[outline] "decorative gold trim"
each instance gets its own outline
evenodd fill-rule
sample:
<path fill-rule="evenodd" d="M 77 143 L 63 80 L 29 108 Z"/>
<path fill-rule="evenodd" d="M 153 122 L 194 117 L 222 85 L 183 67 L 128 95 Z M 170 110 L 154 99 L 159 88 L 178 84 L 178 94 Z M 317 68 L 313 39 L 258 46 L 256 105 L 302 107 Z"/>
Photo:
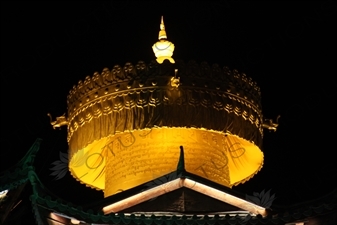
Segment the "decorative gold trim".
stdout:
<path fill-rule="evenodd" d="M 48 115 L 50 119 L 50 123 L 53 127 L 53 129 L 60 128 L 62 126 L 68 125 L 68 122 L 66 117 L 64 113 L 62 116 L 56 117 L 56 120 L 54 121 L 53 122 L 52 117 L 50 113 L 47 113 L 47 117 Z"/>
<path fill-rule="evenodd" d="M 274 123 L 273 119 L 265 119 L 264 124 L 263 122 L 262 127 L 268 129 L 268 130 L 276 132 L 277 128 L 279 124 L 278 125 L 278 121 L 280 117 L 280 115 L 278 115 L 275 122 Z"/>
<path fill-rule="evenodd" d="M 161 64 L 166 60 L 170 61 L 171 63 L 175 63 L 174 59 L 172 57 L 174 50 L 175 47 L 173 43 L 167 40 L 167 36 L 166 34 L 165 27 L 163 19 L 163 15 L 161 18 L 160 30 L 159 32 L 158 39 L 159 41 L 155 43 L 152 47 L 154 53 L 157 58 L 157 62 Z"/>
<path fill-rule="evenodd" d="M 167 121 L 182 121 L 178 126 L 186 127 L 190 126 L 223 131 L 227 127 L 208 127 L 203 125 L 206 121 L 194 124 L 184 123 L 184 116 L 189 117 L 189 115 L 184 115 L 165 118 L 158 114 L 160 109 L 167 111 L 182 111 L 194 113 L 196 109 L 210 120 L 206 124 L 219 124 L 212 115 L 224 117 L 232 114 L 255 126 L 261 137 L 263 136 L 262 119 L 260 100 L 260 90 L 254 81 L 244 74 L 240 74 L 235 70 L 231 71 L 225 66 L 222 70 L 216 63 L 211 67 L 204 62 L 199 65 L 192 60 L 186 65 L 180 61 L 175 64 L 167 63 L 159 64 L 154 61 L 147 65 L 141 61 L 135 66 L 127 62 L 123 70 L 117 65 L 111 71 L 105 68 L 101 74 L 95 72 L 92 78 L 86 77 L 85 82 L 81 82 L 71 90 L 68 99 L 68 141 L 73 149 L 71 141 L 76 132 L 87 124 L 94 124 L 103 118 L 110 120 L 128 114 L 135 119 L 129 127 L 123 125 L 126 130 L 149 128 L 153 125 L 171 126 Z M 149 121 L 142 115 L 145 111 L 155 113 L 162 119 L 158 121 Z M 172 86 L 172 79 L 177 79 L 177 70 L 179 74 L 179 86 Z M 125 131 L 117 128 L 108 132 L 104 136 Z M 94 140 L 88 138 L 85 143 L 79 144 L 77 148 L 82 148 Z M 260 146 L 261 138 L 248 139 Z M 246 139 L 247 137 L 232 130 L 228 131 Z"/>

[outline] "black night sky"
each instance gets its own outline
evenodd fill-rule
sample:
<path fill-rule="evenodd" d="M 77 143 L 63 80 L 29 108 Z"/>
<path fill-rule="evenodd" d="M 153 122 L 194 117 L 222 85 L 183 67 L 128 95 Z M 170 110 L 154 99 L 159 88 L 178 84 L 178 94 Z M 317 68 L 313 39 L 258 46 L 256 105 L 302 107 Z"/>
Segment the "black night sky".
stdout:
<path fill-rule="evenodd" d="M 253 78 L 261 86 L 263 113 L 266 118 L 274 118 L 281 114 L 277 133 L 265 131 L 263 150 L 265 157 L 264 167 L 253 179 L 233 189 L 248 194 L 270 188 L 276 196 L 275 204 L 290 204 L 319 197 L 336 188 L 336 64 L 336 1 L 244 1 L 238 0 L 181 2 L 175 1 L 136 2 L 122 1 L 1 1 L 1 114 L 0 159 L 1 171 L 16 163 L 26 152 L 37 138 L 43 138 L 43 143 L 36 159 L 36 171 L 47 188 L 60 197 L 78 204 L 84 204 L 98 198 L 103 198 L 103 194 L 80 185 L 68 174 L 60 180 L 54 180 L 50 173 L 51 163 L 59 158 L 59 152 L 67 153 L 66 128 L 54 131 L 49 123 L 48 112 L 55 116 L 60 116 L 67 110 L 66 97 L 74 84 L 97 71 L 101 72 L 104 67 L 112 68 L 116 64 L 123 66 L 127 61 L 136 64 L 140 59 L 149 62 L 155 58 L 151 47 L 157 40 L 161 15 L 163 15 L 169 40 L 175 44 L 174 59 L 205 61 L 238 70 Z"/>

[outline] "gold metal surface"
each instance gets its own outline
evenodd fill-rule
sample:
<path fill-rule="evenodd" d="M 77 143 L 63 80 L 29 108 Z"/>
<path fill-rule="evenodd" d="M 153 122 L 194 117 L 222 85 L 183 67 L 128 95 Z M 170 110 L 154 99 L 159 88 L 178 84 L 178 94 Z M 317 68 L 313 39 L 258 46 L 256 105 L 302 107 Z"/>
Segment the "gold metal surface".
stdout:
<path fill-rule="evenodd" d="M 174 171 L 179 157 L 179 145 L 183 142 L 185 151 L 185 165 L 186 171 L 228 187 L 242 183 L 249 179 L 261 169 L 263 164 L 263 154 L 257 146 L 237 136 L 209 130 L 192 128 L 172 128 L 163 127 L 156 128 L 123 132 L 94 142 L 76 153 L 72 158 L 69 165 L 72 175 L 82 182 L 99 190 L 104 190 L 105 197 L 124 191 Z"/>
<path fill-rule="evenodd" d="M 172 63 L 175 63 L 174 59 L 172 58 L 173 52 L 175 47 L 173 43 L 167 40 L 167 36 L 166 34 L 165 27 L 163 19 L 163 15 L 161 18 L 161 20 L 160 29 L 158 39 L 160 40 L 159 41 L 155 43 L 152 47 L 154 53 L 157 58 L 157 62 L 161 64 L 164 60 L 168 60 Z"/>
<path fill-rule="evenodd" d="M 68 125 L 68 122 L 66 118 L 65 114 L 59 117 L 58 118 L 57 116 L 55 121 L 52 120 L 52 117 L 50 113 L 49 113 L 46 115 L 50 117 L 50 123 L 53 127 L 53 129 L 60 128 L 62 126 Z"/>
<path fill-rule="evenodd" d="M 264 124 L 263 122 L 262 127 L 274 132 L 276 131 L 279 124 L 278 125 L 278 121 L 280 117 L 280 114 L 276 119 L 275 123 L 272 119 L 265 119 Z"/>
<path fill-rule="evenodd" d="M 263 136 L 263 127 L 275 129 L 275 123 L 263 124 L 263 119 L 260 100 L 260 89 L 254 81 L 243 73 L 214 64 L 179 61 L 175 62 L 171 57 L 175 46 L 167 40 L 163 18 L 160 27 L 159 40 L 153 47 L 157 59 L 147 63 L 140 61 L 135 65 L 127 62 L 124 66 L 116 65 L 111 69 L 105 68 L 101 73 L 95 72 L 92 77 L 88 76 L 71 89 L 67 98 L 68 116 L 57 117 L 55 121 L 50 120 L 54 128 L 67 125 L 69 150 L 69 170 L 78 181 L 89 187 L 104 191 L 106 197 L 139 185 L 175 170 L 179 146 L 184 146 L 186 158 L 186 171 L 228 187 L 245 182 L 257 173 L 263 165 L 263 154 L 260 149 Z"/>

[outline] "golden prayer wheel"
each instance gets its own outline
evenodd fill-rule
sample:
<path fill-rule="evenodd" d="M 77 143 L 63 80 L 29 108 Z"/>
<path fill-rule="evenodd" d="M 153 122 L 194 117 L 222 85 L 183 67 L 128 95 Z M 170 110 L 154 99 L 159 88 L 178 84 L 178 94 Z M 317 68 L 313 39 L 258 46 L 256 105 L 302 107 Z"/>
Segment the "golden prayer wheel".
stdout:
<path fill-rule="evenodd" d="M 257 173 L 263 165 L 263 154 L 260 149 L 263 135 L 262 116 L 260 101 L 260 89 L 253 80 L 242 73 L 214 64 L 177 61 L 172 59 L 174 45 L 167 38 L 163 21 L 160 26 L 159 41 L 152 47 L 158 59 L 147 63 L 140 61 L 135 65 L 127 62 L 123 67 L 116 65 L 111 69 L 105 68 L 101 73 L 95 72 L 92 77 L 87 77 L 74 86 L 67 97 L 68 111 L 67 123 L 69 151 L 69 171 L 78 181 L 97 190 L 103 190 L 106 197 L 137 186 L 176 170 L 180 151 L 179 146 L 184 146 L 185 167 L 186 171 L 222 185 L 229 187 L 245 182 Z"/>

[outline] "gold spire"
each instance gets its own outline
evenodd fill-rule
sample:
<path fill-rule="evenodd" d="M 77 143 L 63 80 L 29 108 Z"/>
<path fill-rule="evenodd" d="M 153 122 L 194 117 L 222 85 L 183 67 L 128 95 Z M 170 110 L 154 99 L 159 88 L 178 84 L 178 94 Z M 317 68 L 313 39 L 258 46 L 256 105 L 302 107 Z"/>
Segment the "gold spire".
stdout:
<path fill-rule="evenodd" d="M 159 35 L 158 37 L 159 41 L 155 43 L 152 47 L 154 53 L 157 58 L 157 62 L 161 64 L 166 59 L 168 59 L 171 63 L 175 63 L 174 59 L 172 57 L 174 49 L 174 44 L 171 42 L 167 40 L 167 37 L 165 29 L 164 21 L 162 15 L 161 20 Z"/>
<path fill-rule="evenodd" d="M 166 30 L 165 32 L 165 27 L 163 19 L 163 16 L 161 16 L 161 21 L 159 34 L 158 38 L 159 40 L 163 39 L 167 39 Z"/>

